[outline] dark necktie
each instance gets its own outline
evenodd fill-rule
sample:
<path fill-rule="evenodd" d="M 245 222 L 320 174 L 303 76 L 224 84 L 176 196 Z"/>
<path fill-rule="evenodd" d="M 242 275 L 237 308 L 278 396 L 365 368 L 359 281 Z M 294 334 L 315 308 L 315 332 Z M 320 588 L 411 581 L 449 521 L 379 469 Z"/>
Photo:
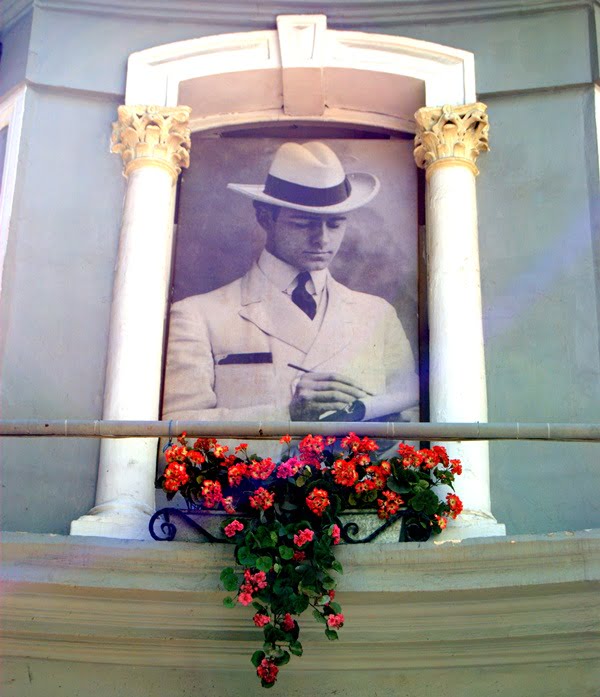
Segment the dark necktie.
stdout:
<path fill-rule="evenodd" d="M 309 271 L 304 271 L 297 275 L 297 285 L 291 295 L 292 301 L 312 320 L 315 316 L 317 307 L 315 299 L 313 297 L 306 288 L 306 284 L 311 278 Z"/>

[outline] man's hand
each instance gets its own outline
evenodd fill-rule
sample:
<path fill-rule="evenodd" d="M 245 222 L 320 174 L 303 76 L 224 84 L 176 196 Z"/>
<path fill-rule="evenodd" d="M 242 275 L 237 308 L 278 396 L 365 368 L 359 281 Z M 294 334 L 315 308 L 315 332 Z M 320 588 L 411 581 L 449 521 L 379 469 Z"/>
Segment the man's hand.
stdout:
<path fill-rule="evenodd" d="M 318 420 L 322 414 L 343 409 L 357 400 L 363 399 L 370 394 L 349 378 L 343 375 L 335 373 L 322 373 L 312 372 L 304 374 L 297 384 L 295 393 L 290 404 L 290 419 L 296 421 L 305 421 Z"/>

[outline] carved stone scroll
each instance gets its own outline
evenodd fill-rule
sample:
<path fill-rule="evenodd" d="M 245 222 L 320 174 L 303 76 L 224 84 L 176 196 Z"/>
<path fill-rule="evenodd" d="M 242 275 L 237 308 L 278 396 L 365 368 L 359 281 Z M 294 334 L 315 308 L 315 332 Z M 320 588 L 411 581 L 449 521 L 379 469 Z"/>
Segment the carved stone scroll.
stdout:
<path fill-rule="evenodd" d="M 481 102 L 467 105 L 457 106 L 444 105 L 440 108 L 423 107 L 415 113 L 417 128 L 415 139 L 414 155 L 417 166 L 426 169 L 430 168 L 434 163 L 457 164 L 461 161 L 472 169 L 474 173 L 479 174 L 475 164 L 478 156 L 481 152 L 489 150 L 488 139 L 489 126 L 486 105 Z"/>
<path fill-rule="evenodd" d="M 111 152 L 121 154 L 124 165 L 124 173 L 127 177 L 131 171 L 140 166 L 157 166 L 166 168 L 176 179 L 182 169 L 189 166 L 190 134 L 189 122 L 190 108 L 185 106 L 170 107 L 148 106 L 123 106 L 118 107 L 118 121 L 113 124 L 111 143 Z"/>

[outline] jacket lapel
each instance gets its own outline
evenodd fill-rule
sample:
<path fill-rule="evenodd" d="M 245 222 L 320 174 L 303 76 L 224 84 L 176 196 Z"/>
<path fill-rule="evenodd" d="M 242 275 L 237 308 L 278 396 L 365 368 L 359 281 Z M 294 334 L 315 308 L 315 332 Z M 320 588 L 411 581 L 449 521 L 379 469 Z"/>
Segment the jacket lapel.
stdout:
<path fill-rule="evenodd" d="M 355 337 L 356 332 L 360 330 L 359 320 L 356 316 L 357 309 L 352 292 L 329 275 L 327 282 L 328 302 L 322 325 L 313 344 L 309 350 L 303 365 L 308 369 L 314 369 L 347 347 Z"/>
<path fill-rule="evenodd" d="M 289 299 L 269 281 L 255 263 L 242 280 L 241 293 L 241 301 L 242 305 L 239 311 L 241 317 L 251 322 L 263 332 L 284 342 L 306 353 L 310 347 L 310 338 L 298 325 L 296 312 Z"/>

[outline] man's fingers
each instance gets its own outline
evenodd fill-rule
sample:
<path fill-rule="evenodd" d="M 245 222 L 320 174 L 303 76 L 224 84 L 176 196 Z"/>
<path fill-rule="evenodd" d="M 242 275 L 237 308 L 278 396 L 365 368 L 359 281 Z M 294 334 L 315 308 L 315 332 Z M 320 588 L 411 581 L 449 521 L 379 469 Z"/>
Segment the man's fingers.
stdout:
<path fill-rule="evenodd" d="M 370 394 L 363 389 L 354 385 L 335 380 L 316 378 L 312 375 L 308 375 L 298 383 L 298 392 L 305 390 L 317 393 L 320 392 L 337 392 L 351 397 L 354 399 L 361 399 Z"/>
<path fill-rule="evenodd" d="M 355 388 L 360 390 L 366 392 L 355 380 L 346 375 L 332 372 L 330 373 L 322 373 L 317 372 L 313 373 L 309 373 L 306 377 L 312 377 L 318 381 L 333 382 Z"/>
<path fill-rule="evenodd" d="M 319 405 L 327 404 L 340 406 L 337 408 L 342 408 L 354 401 L 354 398 L 350 395 L 334 390 L 330 390 L 328 391 L 311 391 L 301 392 L 299 395 L 300 399 L 309 402 L 319 403 Z"/>

